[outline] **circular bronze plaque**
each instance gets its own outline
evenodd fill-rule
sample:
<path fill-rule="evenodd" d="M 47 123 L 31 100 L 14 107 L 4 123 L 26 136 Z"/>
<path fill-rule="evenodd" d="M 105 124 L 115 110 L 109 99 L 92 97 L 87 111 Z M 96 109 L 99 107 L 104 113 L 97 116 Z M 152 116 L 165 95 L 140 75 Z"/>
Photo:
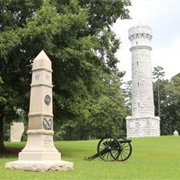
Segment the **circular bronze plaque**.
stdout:
<path fill-rule="evenodd" d="M 49 105 L 51 101 L 51 97 L 48 95 L 46 95 L 44 99 L 45 104 Z"/>

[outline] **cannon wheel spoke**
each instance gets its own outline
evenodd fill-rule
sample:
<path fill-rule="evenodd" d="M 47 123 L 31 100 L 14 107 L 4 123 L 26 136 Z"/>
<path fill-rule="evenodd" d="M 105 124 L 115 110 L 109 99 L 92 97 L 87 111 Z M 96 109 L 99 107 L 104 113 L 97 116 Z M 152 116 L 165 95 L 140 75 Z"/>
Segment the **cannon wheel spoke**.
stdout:
<path fill-rule="evenodd" d="M 118 158 L 119 156 L 120 143 L 119 142 L 116 138 L 112 137 L 105 137 L 107 138 L 102 138 L 99 142 L 97 148 L 97 153 L 98 153 L 100 158 L 103 160 L 108 161 L 112 161 Z"/>
<path fill-rule="evenodd" d="M 121 145 L 122 148 L 120 153 L 119 154 L 119 155 L 116 160 L 120 161 L 124 161 L 128 159 L 131 155 L 132 151 L 132 147 L 130 142 L 127 141 L 127 143 L 125 138 L 123 138 L 121 139 L 119 139 L 119 141 Z"/>

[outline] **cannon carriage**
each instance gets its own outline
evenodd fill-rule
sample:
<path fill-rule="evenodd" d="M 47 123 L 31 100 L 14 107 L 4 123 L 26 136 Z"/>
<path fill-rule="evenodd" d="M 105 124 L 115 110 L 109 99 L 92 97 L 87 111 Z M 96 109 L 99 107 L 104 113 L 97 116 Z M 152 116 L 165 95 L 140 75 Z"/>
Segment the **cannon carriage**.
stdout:
<path fill-rule="evenodd" d="M 97 146 L 97 153 L 91 156 L 87 157 L 84 158 L 87 160 L 92 160 L 98 157 L 105 161 L 124 161 L 128 159 L 131 155 L 132 151 L 131 140 L 129 139 L 123 138 L 109 137 L 105 137 L 100 140 Z"/>

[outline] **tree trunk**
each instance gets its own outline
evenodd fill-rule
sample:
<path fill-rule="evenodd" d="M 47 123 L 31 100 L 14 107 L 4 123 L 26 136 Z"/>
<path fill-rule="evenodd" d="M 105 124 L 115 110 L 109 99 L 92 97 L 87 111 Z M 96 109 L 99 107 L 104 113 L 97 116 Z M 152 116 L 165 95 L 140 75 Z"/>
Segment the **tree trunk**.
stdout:
<path fill-rule="evenodd" d="M 3 126 L 3 116 L 1 112 L 0 113 L 0 153 L 5 151 L 4 141 L 4 137 Z"/>

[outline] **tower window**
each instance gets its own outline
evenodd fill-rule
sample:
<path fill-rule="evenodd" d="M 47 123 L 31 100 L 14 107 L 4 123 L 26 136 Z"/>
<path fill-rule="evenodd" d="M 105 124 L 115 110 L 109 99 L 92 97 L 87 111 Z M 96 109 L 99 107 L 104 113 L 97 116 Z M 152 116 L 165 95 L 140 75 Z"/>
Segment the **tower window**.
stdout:
<path fill-rule="evenodd" d="M 137 83 L 137 84 L 139 88 L 139 83 Z"/>
<path fill-rule="evenodd" d="M 138 41 L 136 41 L 136 45 L 138 45 Z"/>
<path fill-rule="evenodd" d="M 138 67 L 139 63 L 137 60 L 137 65 Z"/>

